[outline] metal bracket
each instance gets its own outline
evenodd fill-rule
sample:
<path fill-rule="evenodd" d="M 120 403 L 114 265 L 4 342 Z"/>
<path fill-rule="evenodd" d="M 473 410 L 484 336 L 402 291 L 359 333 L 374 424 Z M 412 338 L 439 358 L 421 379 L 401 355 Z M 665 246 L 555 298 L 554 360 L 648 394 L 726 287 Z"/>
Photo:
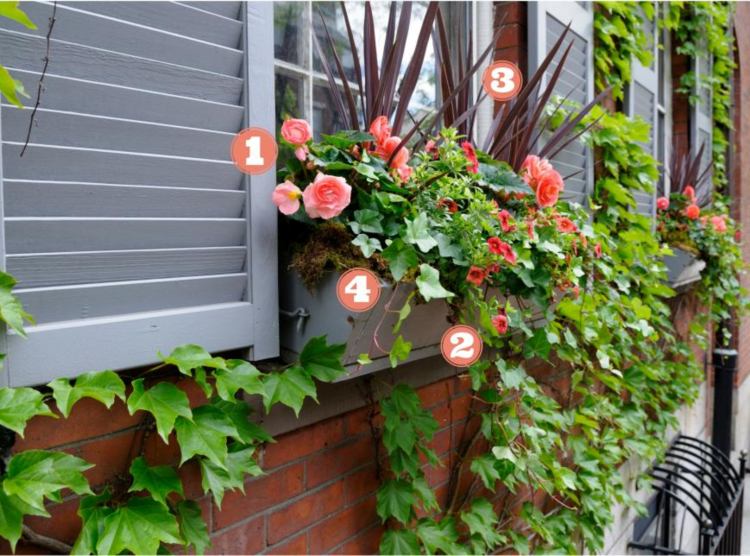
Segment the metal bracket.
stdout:
<path fill-rule="evenodd" d="M 282 317 L 289 318 L 297 318 L 297 323 L 296 327 L 298 333 L 302 333 L 306 321 L 311 315 L 308 309 L 302 307 L 298 307 L 292 311 L 283 309 L 279 309 L 279 312 Z"/>

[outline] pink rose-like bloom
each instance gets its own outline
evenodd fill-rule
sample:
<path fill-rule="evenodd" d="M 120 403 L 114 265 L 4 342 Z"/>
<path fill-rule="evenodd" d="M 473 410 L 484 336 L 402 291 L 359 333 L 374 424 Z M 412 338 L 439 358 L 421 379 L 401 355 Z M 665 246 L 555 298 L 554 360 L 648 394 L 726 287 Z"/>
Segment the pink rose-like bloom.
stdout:
<path fill-rule="evenodd" d="M 690 204 L 685 210 L 685 214 L 689 219 L 694 220 L 698 219 L 700 215 L 700 208 L 695 204 Z"/>
<path fill-rule="evenodd" d="M 565 233 L 569 233 L 576 232 L 578 229 L 575 223 L 570 219 L 566 217 L 557 217 L 557 228 L 559 232 Z"/>
<path fill-rule="evenodd" d="M 312 131 L 309 123 L 302 119 L 289 119 L 284 121 L 281 128 L 281 134 L 284 140 L 293 145 L 298 146 L 302 146 L 303 145 L 312 139 Z"/>
<path fill-rule="evenodd" d="M 565 187 L 561 176 L 556 170 L 551 169 L 542 174 L 536 184 L 536 195 L 537 205 L 541 208 L 550 207 L 556 204 L 560 192 Z"/>
<path fill-rule="evenodd" d="M 396 136 L 390 136 L 378 147 L 377 154 L 387 161 L 391 156 L 401 142 L 400 138 Z M 407 165 L 409 158 L 409 150 L 405 147 L 401 147 L 394 157 L 390 164 L 391 168 L 399 168 Z"/>
<path fill-rule="evenodd" d="M 662 210 L 663 211 L 668 209 L 670 204 L 669 199 L 666 197 L 659 197 L 656 202 L 657 208 L 658 210 Z"/>
<path fill-rule="evenodd" d="M 711 222 L 716 232 L 723 233 L 727 231 L 727 225 L 725 220 L 723 216 L 716 215 L 711 217 Z"/>
<path fill-rule="evenodd" d="M 369 130 L 370 134 L 374 136 L 378 145 L 380 145 L 386 141 L 391 135 L 391 129 L 386 116 L 378 116 L 371 124 Z"/>
<path fill-rule="evenodd" d="M 406 165 L 396 168 L 398 174 L 402 181 L 408 181 L 412 174 L 413 170 L 412 168 Z"/>
<path fill-rule="evenodd" d="M 322 218 L 327 220 L 338 215 L 350 204 L 351 198 L 351 185 L 347 184 L 344 178 L 318 173 L 314 181 L 306 187 L 303 193 L 303 198 L 305 210 L 311 218 Z"/>
<path fill-rule="evenodd" d="M 600 243 L 597 243 L 594 247 L 594 253 L 596 258 L 601 258 L 602 256 L 602 248 Z"/>
<path fill-rule="evenodd" d="M 501 335 L 506 333 L 508 329 L 508 319 L 506 314 L 504 310 L 500 310 L 498 314 L 492 317 L 491 321 L 493 325 L 497 331 Z"/>
<path fill-rule="evenodd" d="M 307 146 L 303 145 L 296 148 L 294 152 L 295 156 L 298 160 L 302 161 L 306 160 L 309 151 Z"/>
<path fill-rule="evenodd" d="M 694 203 L 695 199 L 695 192 L 694 188 L 690 185 L 689 185 L 684 188 L 683 193 L 691 202 L 692 203 Z"/>
<path fill-rule="evenodd" d="M 506 233 L 515 230 L 515 226 L 510 223 L 512 216 L 507 210 L 503 209 L 498 213 L 497 217 L 500 223 L 502 230 Z"/>
<path fill-rule="evenodd" d="M 536 191 L 538 183 L 542 175 L 550 171 L 554 170 L 552 166 L 547 159 L 541 158 L 535 155 L 528 155 L 521 166 L 521 177 L 532 189 Z"/>
<path fill-rule="evenodd" d="M 272 194 L 272 201 L 278 208 L 281 213 L 287 215 L 295 214 L 300 206 L 300 199 L 302 196 L 302 191 L 295 185 L 291 182 L 289 180 L 277 185 Z"/>
<path fill-rule="evenodd" d="M 471 143 L 466 141 L 461 144 L 461 146 L 468 161 L 467 170 L 471 173 L 478 173 L 479 168 L 479 164 L 475 150 Z"/>

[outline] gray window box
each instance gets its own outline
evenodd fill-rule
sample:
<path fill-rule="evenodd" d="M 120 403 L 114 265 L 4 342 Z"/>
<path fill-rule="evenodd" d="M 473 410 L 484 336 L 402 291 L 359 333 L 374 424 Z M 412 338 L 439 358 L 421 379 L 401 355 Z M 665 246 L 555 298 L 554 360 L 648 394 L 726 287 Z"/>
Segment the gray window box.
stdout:
<path fill-rule="evenodd" d="M 677 247 L 673 247 L 673 255 L 667 256 L 664 259 L 668 272 L 669 281 L 671 286 L 676 289 L 682 289 L 700 280 L 700 273 L 705 267 L 705 262 L 699 259 L 693 254 Z"/>

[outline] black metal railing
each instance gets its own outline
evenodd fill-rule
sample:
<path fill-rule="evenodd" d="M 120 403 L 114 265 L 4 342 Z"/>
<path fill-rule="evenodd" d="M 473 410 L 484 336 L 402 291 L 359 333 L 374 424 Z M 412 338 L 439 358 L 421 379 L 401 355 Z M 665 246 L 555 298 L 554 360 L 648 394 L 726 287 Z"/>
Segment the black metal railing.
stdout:
<path fill-rule="evenodd" d="M 728 456 L 714 446 L 696 438 L 680 435 L 672 443 L 663 461 L 652 468 L 651 473 L 655 495 L 649 505 L 650 513 L 636 524 L 633 541 L 628 544 L 632 553 L 658 554 L 740 554 L 746 456 L 743 451 L 735 468 Z"/>

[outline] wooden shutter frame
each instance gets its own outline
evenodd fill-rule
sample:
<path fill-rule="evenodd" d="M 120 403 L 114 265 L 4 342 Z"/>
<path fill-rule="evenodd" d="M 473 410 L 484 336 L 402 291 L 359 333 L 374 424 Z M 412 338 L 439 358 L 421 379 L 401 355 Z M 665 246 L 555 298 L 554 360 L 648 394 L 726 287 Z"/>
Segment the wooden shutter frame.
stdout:
<path fill-rule="evenodd" d="M 712 114 L 712 89 L 708 86 L 708 114 L 702 114 L 700 99 L 690 105 L 690 151 L 693 156 L 697 156 L 702 144 L 700 137 L 701 130 L 707 134 L 708 139 L 705 143 L 703 158 L 712 162 L 713 119 Z M 694 73 L 695 79 L 693 94 L 700 97 L 701 89 L 701 75 L 711 72 L 713 61 L 709 54 L 705 57 L 695 57 L 691 59 L 691 69 Z M 709 172 L 708 183 L 704 186 L 709 192 L 713 190 L 712 172 Z M 705 166 L 701 163 L 699 172 L 704 170 Z M 700 197 L 701 191 L 697 191 Z"/>

